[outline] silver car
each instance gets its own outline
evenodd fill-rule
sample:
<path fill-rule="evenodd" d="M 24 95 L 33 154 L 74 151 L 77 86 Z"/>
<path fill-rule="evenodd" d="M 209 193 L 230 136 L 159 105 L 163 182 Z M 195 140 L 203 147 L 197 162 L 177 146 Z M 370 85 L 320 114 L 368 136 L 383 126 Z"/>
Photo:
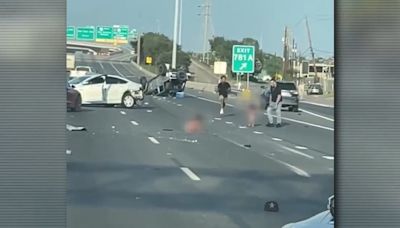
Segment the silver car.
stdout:
<path fill-rule="evenodd" d="M 291 111 L 297 112 L 299 107 L 299 95 L 297 87 L 295 83 L 290 81 L 277 81 L 277 85 L 281 88 L 282 102 L 282 107 L 288 107 L 290 112 Z"/>
<path fill-rule="evenodd" d="M 321 95 L 323 94 L 323 90 L 321 85 L 319 84 L 312 84 L 308 87 L 307 92 L 307 94 L 309 95 L 318 94 L 316 95 Z"/>

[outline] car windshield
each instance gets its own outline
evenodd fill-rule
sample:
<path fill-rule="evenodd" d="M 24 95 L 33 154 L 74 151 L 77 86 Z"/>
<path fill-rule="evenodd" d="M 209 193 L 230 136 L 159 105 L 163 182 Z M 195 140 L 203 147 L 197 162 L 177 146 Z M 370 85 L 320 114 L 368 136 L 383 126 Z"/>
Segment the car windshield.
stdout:
<path fill-rule="evenodd" d="M 278 84 L 281 88 L 283 90 L 296 90 L 296 87 L 294 83 L 278 83 Z"/>
<path fill-rule="evenodd" d="M 164 0 L 150 1 L 138 0 L 124 1 L 96 0 L 94 4 L 88 1 L 68 0 L 67 46 L 74 50 L 84 50 L 68 68 L 85 72 L 70 71 L 75 78 L 68 82 L 74 86 L 73 94 L 82 104 L 82 111 L 65 116 L 68 124 L 85 127 L 85 132 L 68 131 L 68 147 L 72 152 L 67 156 L 68 218 L 73 227 L 142 227 L 205 228 L 280 227 L 301 218 L 309 218 L 317 214 L 316 208 L 326 209 L 327 196 L 333 195 L 334 139 L 333 94 L 326 90 L 334 87 L 332 76 L 323 72 L 310 73 L 309 66 L 335 60 L 325 51 L 333 51 L 333 22 L 319 26 L 314 7 L 333 18 L 333 4 L 315 7 L 315 1 L 281 0 L 234 1 L 206 0 Z M 268 209 L 270 200 L 282 204 L 280 213 L 262 213 L 263 208 Z M 309 24 L 315 52 L 313 57 L 308 43 L 303 38 L 308 37 L 305 15 L 309 15 Z M 309 90 L 309 85 L 323 84 L 325 90 Z M 274 20 L 268 20 L 270 13 L 275 13 Z M 289 7 L 294 7 L 296 12 L 290 14 Z M 97 52 L 89 55 L 86 50 Z"/>
<path fill-rule="evenodd" d="M 69 81 L 67 82 L 72 85 L 78 84 L 89 78 L 88 76 L 84 76 L 80 77 L 76 77 L 72 79 Z"/>

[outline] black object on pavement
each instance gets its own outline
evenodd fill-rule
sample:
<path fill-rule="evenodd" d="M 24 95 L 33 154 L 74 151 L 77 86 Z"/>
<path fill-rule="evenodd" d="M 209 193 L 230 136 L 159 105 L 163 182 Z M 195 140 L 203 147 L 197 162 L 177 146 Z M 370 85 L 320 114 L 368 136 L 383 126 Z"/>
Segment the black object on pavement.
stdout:
<path fill-rule="evenodd" d="M 279 211 L 279 207 L 277 202 L 273 201 L 269 201 L 265 203 L 264 207 L 264 211 L 271 212 L 277 212 Z"/>

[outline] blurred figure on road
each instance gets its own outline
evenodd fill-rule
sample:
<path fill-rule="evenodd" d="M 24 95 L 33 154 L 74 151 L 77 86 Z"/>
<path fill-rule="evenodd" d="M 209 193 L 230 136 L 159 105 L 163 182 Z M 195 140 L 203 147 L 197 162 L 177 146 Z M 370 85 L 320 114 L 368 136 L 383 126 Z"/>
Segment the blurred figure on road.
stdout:
<path fill-rule="evenodd" d="M 185 131 L 190 134 L 192 134 L 201 133 L 201 132 L 203 129 L 203 117 L 199 114 L 193 118 L 188 121 L 185 125 Z"/>
<path fill-rule="evenodd" d="M 281 88 L 277 85 L 276 80 L 274 77 L 273 79 L 271 79 L 270 97 L 269 104 L 267 110 L 268 122 L 267 126 L 270 127 L 274 126 L 273 121 L 272 111 L 276 111 L 277 121 L 276 127 L 278 128 L 281 127 L 281 115 L 282 101 Z"/>
<path fill-rule="evenodd" d="M 251 103 L 248 105 L 247 112 L 247 127 L 253 127 L 255 126 L 255 122 L 257 117 L 257 113 L 258 107 L 255 103 Z"/>
<path fill-rule="evenodd" d="M 230 91 L 231 87 L 229 83 L 225 80 L 227 79 L 225 75 L 223 75 L 222 77 L 221 75 L 220 81 L 218 85 L 219 101 L 220 99 L 221 105 L 220 114 L 223 115 L 224 113 L 224 108 L 225 108 L 228 96 L 228 94 Z"/>

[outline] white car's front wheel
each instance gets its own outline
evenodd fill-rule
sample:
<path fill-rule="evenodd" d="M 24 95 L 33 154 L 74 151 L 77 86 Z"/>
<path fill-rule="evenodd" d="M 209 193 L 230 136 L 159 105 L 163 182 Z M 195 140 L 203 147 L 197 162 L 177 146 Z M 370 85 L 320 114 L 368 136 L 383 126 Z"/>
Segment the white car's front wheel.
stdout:
<path fill-rule="evenodd" d="M 122 103 L 123 107 L 128 108 L 132 108 L 134 106 L 135 102 L 134 97 L 129 93 L 125 93 L 122 98 Z"/>

